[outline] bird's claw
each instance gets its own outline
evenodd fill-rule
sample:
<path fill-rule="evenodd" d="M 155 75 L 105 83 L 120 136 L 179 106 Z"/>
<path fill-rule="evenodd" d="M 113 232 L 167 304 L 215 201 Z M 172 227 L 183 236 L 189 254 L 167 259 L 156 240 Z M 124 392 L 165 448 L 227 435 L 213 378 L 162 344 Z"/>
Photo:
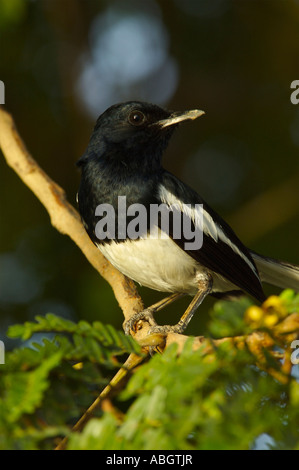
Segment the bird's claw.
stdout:
<path fill-rule="evenodd" d="M 130 335 L 130 331 L 135 331 L 135 333 L 138 329 L 142 326 L 137 324 L 142 321 L 148 322 L 152 329 L 156 326 L 158 326 L 153 316 L 153 310 L 150 308 L 148 308 L 131 316 L 130 318 L 123 323 L 123 328 L 124 330 L 126 335 Z"/>

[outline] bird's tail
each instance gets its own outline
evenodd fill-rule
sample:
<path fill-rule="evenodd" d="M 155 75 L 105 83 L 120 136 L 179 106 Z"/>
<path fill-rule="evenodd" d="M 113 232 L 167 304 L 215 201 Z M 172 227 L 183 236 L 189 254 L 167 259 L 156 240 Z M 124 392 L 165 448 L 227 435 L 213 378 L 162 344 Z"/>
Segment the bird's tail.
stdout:
<path fill-rule="evenodd" d="M 287 288 L 293 289 L 299 293 L 299 266 L 294 265 L 278 260 L 262 256 L 254 252 L 250 252 L 255 262 L 260 275 L 262 281 L 279 287 L 284 289 Z"/>

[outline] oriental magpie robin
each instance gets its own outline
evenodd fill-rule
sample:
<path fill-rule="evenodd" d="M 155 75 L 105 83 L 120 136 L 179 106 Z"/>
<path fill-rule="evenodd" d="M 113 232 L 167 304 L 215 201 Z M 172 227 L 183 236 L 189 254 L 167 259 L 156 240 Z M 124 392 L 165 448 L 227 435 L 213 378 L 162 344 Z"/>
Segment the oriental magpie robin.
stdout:
<path fill-rule="evenodd" d="M 171 112 L 149 103 L 131 101 L 111 106 L 98 118 L 87 149 L 77 164 L 82 170 L 78 199 L 80 213 L 86 230 L 92 241 L 110 262 L 125 275 L 145 286 L 161 291 L 174 293 L 169 298 L 156 304 L 155 308 L 133 316 L 125 326 L 127 334 L 139 318 L 146 318 L 152 326 L 151 332 L 183 332 L 198 306 L 208 294 L 221 297 L 245 293 L 262 302 L 265 298 L 261 282 L 267 282 L 280 287 L 299 289 L 299 267 L 259 255 L 245 247 L 228 224 L 192 189 L 162 167 L 162 155 L 175 129 L 181 122 L 195 119 L 204 113 L 199 110 L 183 112 Z M 127 205 L 142 204 L 145 208 L 162 203 L 169 207 L 174 205 L 190 222 L 196 230 L 198 222 L 198 206 L 201 210 L 202 247 L 195 250 L 186 248 L 184 233 L 179 237 L 174 237 L 171 228 L 168 234 L 160 238 L 148 236 L 149 224 L 146 232 L 133 239 L 126 234 L 103 238 L 97 237 L 96 228 L 99 218 L 96 214 L 96 208 L 103 204 L 113 207 L 114 221 L 117 226 L 124 218 L 117 204 L 119 196 L 125 196 Z M 156 325 L 151 313 L 183 294 L 195 296 L 177 325 L 160 327 Z"/>

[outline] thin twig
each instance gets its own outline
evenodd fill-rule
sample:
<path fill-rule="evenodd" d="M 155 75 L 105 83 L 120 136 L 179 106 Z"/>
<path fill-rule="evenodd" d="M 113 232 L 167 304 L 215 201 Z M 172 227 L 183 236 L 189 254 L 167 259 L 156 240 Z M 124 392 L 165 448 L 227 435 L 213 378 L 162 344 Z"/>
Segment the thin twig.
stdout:
<path fill-rule="evenodd" d="M 71 432 L 77 432 L 81 431 L 88 421 L 94 414 L 95 412 L 100 406 L 104 399 L 106 399 L 110 394 L 121 382 L 128 374 L 130 371 L 143 361 L 144 357 L 132 353 L 123 365 L 118 371 L 108 384 L 90 406 L 73 427 Z M 68 439 L 67 435 L 57 446 L 54 450 L 64 450 L 66 447 Z"/>

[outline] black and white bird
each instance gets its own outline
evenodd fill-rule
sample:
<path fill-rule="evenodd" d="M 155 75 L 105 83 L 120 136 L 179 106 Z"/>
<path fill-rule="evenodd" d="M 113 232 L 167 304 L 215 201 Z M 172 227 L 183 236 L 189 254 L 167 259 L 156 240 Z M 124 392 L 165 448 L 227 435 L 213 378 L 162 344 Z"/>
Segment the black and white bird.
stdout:
<path fill-rule="evenodd" d="M 180 112 L 171 112 L 150 103 L 131 101 L 111 106 L 98 118 L 87 149 L 77 164 L 83 170 L 78 195 L 79 210 L 86 230 L 92 241 L 115 267 L 125 275 L 144 286 L 160 291 L 173 293 L 169 301 L 184 293 L 194 296 L 189 306 L 178 323 L 173 326 L 159 326 L 155 324 L 150 309 L 134 316 L 124 329 L 128 332 L 139 318 L 147 318 L 153 326 L 151 332 L 183 332 L 198 306 L 208 294 L 221 297 L 247 293 L 261 303 L 265 298 L 261 281 L 283 288 L 299 289 L 299 267 L 260 255 L 246 248 L 228 224 L 192 189 L 162 167 L 162 157 L 175 128 L 184 121 L 195 119 L 205 113 L 199 110 Z M 198 222 L 198 204 L 202 209 L 201 213 L 202 247 L 196 250 L 188 249 L 183 231 L 179 238 L 174 237 L 171 230 L 162 237 L 152 237 L 149 233 L 149 222 L 146 232 L 135 238 L 115 231 L 114 236 L 99 237 L 96 228 L 100 219 L 97 207 L 104 204 L 114 209 L 116 228 L 124 220 L 129 223 L 118 207 L 119 196 L 126 197 L 126 207 L 139 203 L 149 211 L 151 205 L 164 204 L 178 209 L 196 230 Z"/>

